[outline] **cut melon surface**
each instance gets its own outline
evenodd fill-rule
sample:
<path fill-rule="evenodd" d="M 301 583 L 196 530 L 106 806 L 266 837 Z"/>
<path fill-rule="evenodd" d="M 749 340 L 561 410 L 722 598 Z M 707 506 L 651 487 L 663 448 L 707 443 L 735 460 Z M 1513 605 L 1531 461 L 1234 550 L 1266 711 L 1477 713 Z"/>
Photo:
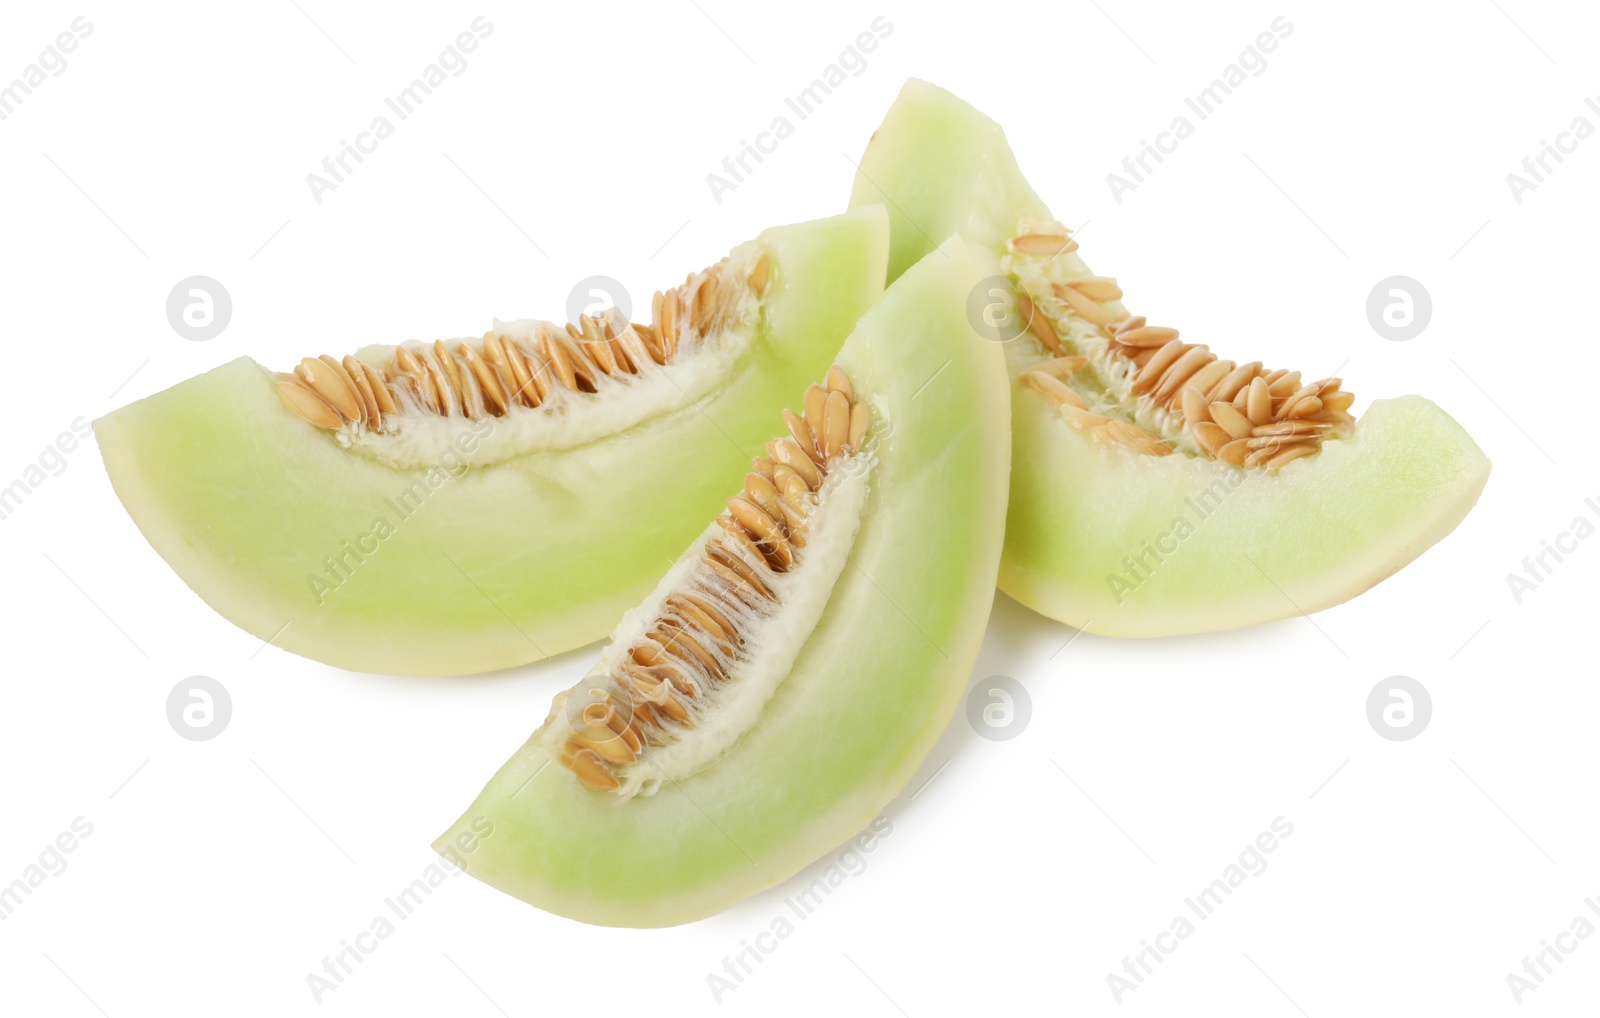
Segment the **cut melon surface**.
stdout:
<path fill-rule="evenodd" d="M 1342 410 L 1327 413 L 1319 445 L 1272 469 L 1235 466 L 1199 444 L 1181 413 L 1130 391 L 1139 366 L 1117 359 L 1113 336 L 1129 323 L 1116 281 L 1093 276 L 1070 237 L 1022 176 L 1000 126 L 963 101 L 927 82 L 909 80 L 861 159 L 851 204 L 885 203 L 891 219 L 890 279 L 929 248 L 927 233 L 959 229 L 981 249 L 982 275 L 999 276 L 1018 293 L 1019 334 L 1004 341 L 1012 389 L 1014 468 L 1000 589 L 1042 614 L 1088 631 L 1116 636 L 1157 636 L 1235 628 L 1315 611 L 1346 601 L 1404 566 L 1451 531 L 1474 505 L 1488 478 L 1490 463 L 1463 428 L 1433 403 L 1416 395 L 1375 401 L 1352 428 Z M 1095 437 L 1076 421 L 1108 419 L 1146 449 Z M 1209 420 L 1209 401 L 1201 399 L 1195 420 Z M 1271 409 L 1297 397 L 1278 395 Z"/>
<path fill-rule="evenodd" d="M 1013 420 L 1018 442 L 1033 449 L 1027 476 L 1014 476 L 1001 588 L 1043 614 L 1089 631 L 1114 636 L 1154 636 L 1215 631 L 1318 611 L 1353 597 L 1395 572 L 1453 529 L 1475 502 L 1487 467 L 1481 453 L 1455 421 L 1422 396 L 1375 401 L 1350 439 L 1328 442 L 1317 455 L 1271 474 L 1252 474 L 1216 461 L 1180 456 L 1152 457 L 1098 445 L 1071 430 L 1032 390 L 1018 390 Z"/>
<path fill-rule="evenodd" d="M 103 417 L 93 425 L 113 488 L 146 538 L 186 583 L 225 618 L 281 648 L 348 669 L 397 674 L 453 674 L 505 669 L 601 639 L 705 523 L 767 436 L 775 409 L 826 368 L 852 325 L 882 292 L 888 239 L 884 213 L 876 208 L 767 231 L 729 256 L 731 265 L 761 276 L 762 294 L 745 299 L 727 326 L 683 360 L 600 381 L 600 393 L 559 390 L 544 407 L 492 416 L 480 404 L 443 415 L 387 415 L 382 435 L 350 423 L 334 434 L 293 413 L 275 391 L 284 383 L 243 357 Z M 531 335 L 538 323 L 496 323 L 498 335 Z M 397 353 L 393 347 L 363 349 L 356 357 L 369 364 Z M 311 396 L 315 413 L 332 412 Z"/>
<path fill-rule="evenodd" d="M 965 295 L 977 281 L 975 262 L 964 244 L 954 239 L 904 274 L 859 324 L 836 358 L 858 402 L 869 409 L 872 422 L 863 453 L 835 468 L 818 492 L 812 527 L 791 573 L 761 576 L 779 593 L 777 605 L 744 620 L 746 639 L 731 659 L 727 680 L 680 702 L 695 711 L 691 725 L 665 728 L 666 744 L 622 754 L 619 788 L 597 767 L 580 781 L 583 766 L 561 751 L 584 686 L 560 697 L 543 727 L 508 761 L 435 848 L 487 883 L 551 912 L 602 925 L 665 926 L 703 918 L 788 877 L 865 826 L 909 780 L 958 706 L 988 618 L 1003 535 L 1009 454 L 1008 394 L 1001 350 L 973 333 L 964 311 Z M 689 548 L 651 596 L 619 626 L 596 672 L 611 677 L 631 659 L 624 653 L 674 590 L 682 590 L 713 526 Z M 626 782 L 630 768 L 654 778 L 644 786 Z"/>

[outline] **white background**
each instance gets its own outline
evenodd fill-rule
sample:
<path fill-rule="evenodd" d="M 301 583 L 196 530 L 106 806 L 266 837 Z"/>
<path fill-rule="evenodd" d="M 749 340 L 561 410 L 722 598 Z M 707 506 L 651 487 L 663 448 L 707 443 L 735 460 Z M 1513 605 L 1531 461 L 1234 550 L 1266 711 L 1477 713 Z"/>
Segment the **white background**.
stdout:
<path fill-rule="evenodd" d="M 1588 541 L 1519 605 L 1505 579 L 1600 497 L 1591 437 L 1597 330 L 1580 309 L 1594 288 L 1598 140 L 1588 139 L 1519 205 L 1505 178 L 1571 122 L 1600 91 L 1594 10 L 1547 2 L 1141 5 L 1119 0 L 978 6 L 693 3 L 457 6 L 267 0 L 249 5 L 8 4 L 0 33 L 0 79 L 10 79 L 81 13 L 94 32 L 0 127 L 0 308 L 8 354 L 0 486 L 21 475 L 61 430 L 245 353 L 274 366 L 371 342 L 479 333 L 492 317 L 560 317 L 573 281 L 605 272 L 646 296 L 771 224 L 831 215 L 847 202 L 854 160 L 908 74 L 947 86 L 1005 124 L 1024 169 L 1099 271 L 1119 276 L 1139 310 L 1230 356 L 1343 375 L 1360 399 L 1422 391 L 1458 418 L 1495 462 L 1484 500 L 1456 533 L 1393 579 L 1343 607 L 1246 631 L 1134 643 L 1073 634 L 1000 597 L 975 676 L 1012 675 L 1032 694 L 1032 722 L 1011 742 L 981 740 L 958 715 L 869 861 L 720 1003 L 726 1013 L 924 1015 L 1027 1011 L 1085 1013 L 1573 1015 L 1600 996 L 1600 936 L 1587 940 L 1519 1007 L 1505 979 L 1600 896 L 1592 630 L 1600 541 Z M 468 878 L 452 879 L 319 1006 L 305 980 L 431 862 L 430 843 L 585 667 L 595 648 L 501 675 L 429 681 L 347 674 L 270 648 L 216 616 L 178 581 L 121 511 L 90 441 L 0 526 L 7 623 L 0 721 L 0 884 L 12 880 L 79 815 L 94 832 L 0 927 L 0 1012 L 22 1015 L 693 1013 L 718 1007 L 706 977 L 772 923 L 797 881 L 692 926 L 655 932 L 595 929 L 537 911 Z M 305 179 L 481 13 L 495 26 L 469 62 L 319 206 Z M 894 32 L 748 180 L 716 202 L 704 179 L 882 14 Z M 1105 180 L 1281 14 L 1294 33 L 1145 183 L 1115 202 Z M 1280 815 L 1294 834 L 1120 1006 L 1105 980 Z M 233 322 L 210 343 L 181 339 L 163 313 L 172 284 L 193 273 L 216 277 L 233 295 Z M 1390 343 L 1367 325 L 1367 291 L 1392 274 L 1414 276 L 1432 293 L 1433 321 L 1417 340 Z M 200 673 L 232 692 L 233 722 L 214 742 L 180 740 L 164 716 L 169 689 Z M 1433 721 L 1413 742 L 1380 739 L 1364 716 L 1369 689 L 1399 673 L 1432 691 Z"/>

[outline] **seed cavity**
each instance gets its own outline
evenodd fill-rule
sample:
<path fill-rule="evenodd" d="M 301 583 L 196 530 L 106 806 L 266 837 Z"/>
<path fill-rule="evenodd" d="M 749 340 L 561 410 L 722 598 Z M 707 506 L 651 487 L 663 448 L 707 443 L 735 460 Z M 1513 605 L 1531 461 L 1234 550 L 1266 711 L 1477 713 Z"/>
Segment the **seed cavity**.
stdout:
<path fill-rule="evenodd" d="M 650 758 L 694 733 L 739 684 L 760 624 L 785 607 L 786 578 L 808 565 L 807 540 L 820 516 L 827 516 L 829 492 L 858 472 L 852 464 L 871 459 L 864 446 L 872 415 L 866 403 L 856 399 L 849 377 L 835 365 L 822 385 L 812 385 L 804 395 L 805 413 L 783 412 L 788 434 L 768 443 L 770 456 L 756 459 L 740 493 L 730 498 L 694 560 L 669 579 L 674 582 L 627 644 L 609 655 L 611 666 L 563 695 L 551 717 L 557 719 L 558 760 L 588 788 L 627 796 L 653 790 L 659 779 L 651 777 Z"/>
<path fill-rule="evenodd" d="M 1006 265 L 1018 287 L 1016 299 L 1019 318 L 1044 348 L 1047 358 L 1021 372 L 1019 378 L 1056 407 L 1066 421 L 1098 441 L 1161 457 L 1181 450 L 1244 468 L 1272 471 L 1319 450 L 1323 442 L 1350 436 L 1356 420 L 1348 411 L 1355 400 L 1336 377 L 1303 384 L 1299 372 L 1265 369 L 1259 361 L 1241 365 L 1219 358 L 1205 345 L 1183 343 L 1176 329 L 1152 325 L 1117 305 L 1124 293 L 1113 278 L 1071 273 L 1076 260 L 1056 257 L 1078 249 L 1066 228 L 1052 224 L 1041 228 L 1024 226 L 1010 242 Z M 1104 385 L 1103 400 L 1084 396 L 1097 386 L 1075 387 L 1068 379 L 1089 368 Z"/>
<path fill-rule="evenodd" d="M 540 322 L 525 336 L 489 332 L 478 342 L 440 340 L 428 345 L 413 340 L 398 347 L 381 369 L 351 356 L 306 358 L 291 372 L 277 375 L 274 387 L 283 403 L 298 416 L 322 430 L 382 434 L 393 430 L 396 418 L 414 414 L 471 419 L 508 416 L 518 407 L 532 409 L 548 405 L 561 393 L 595 394 L 612 382 L 626 382 L 652 366 L 664 366 L 695 351 L 721 329 L 749 296 L 763 297 L 773 276 L 770 255 L 763 251 L 745 275 L 737 275 L 727 259 L 687 278 L 681 286 L 653 295 L 651 324 L 629 323 L 612 308 L 600 316 L 584 316 L 562 327 Z"/>
<path fill-rule="evenodd" d="M 1039 392 L 1060 411 L 1066 421 L 1102 444 L 1129 447 L 1151 455 L 1164 456 L 1174 452 L 1171 446 L 1157 435 L 1102 412 L 1091 409 L 1086 400 L 1064 380 L 1087 367 L 1088 359 L 1082 356 L 1062 356 L 1053 358 L 1024 371 L 1020 377 L 1023 382 Z"/>
<path fill-rule="evenodd" d="M 1063 228 L 1059 232 L 1025 233 L 1017 236 L 1010 243 L 1011 249 L 1020 253 L 1051 258 L 1061 254 L 1075 252 L 1079 245 L 1070 236 L 1070 232 Z"/>

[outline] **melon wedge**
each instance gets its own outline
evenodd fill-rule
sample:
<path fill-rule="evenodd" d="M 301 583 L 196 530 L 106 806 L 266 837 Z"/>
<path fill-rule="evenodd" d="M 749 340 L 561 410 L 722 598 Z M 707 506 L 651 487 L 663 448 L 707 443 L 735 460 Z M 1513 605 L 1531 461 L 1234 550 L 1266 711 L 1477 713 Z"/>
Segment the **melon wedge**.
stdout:
<path fill-rule="evenodd" d="M 927 236 L 958 230 L 983 249 L 984 275 L 1004 275 L 1033 300 L 1027 328 L 1003 343 L 1012 380 L 1014 468 L 1000 589 L 1044 615 L 1092 632 L 1121 636 L 1155 636 L 1229 629 L 1315 611 L 1348 600 L 1401 568 L 1451 531 L 1475 503 L 1489 475 L 1489 461 L 1464 430 L 1434 403 L 1415 395 L 1374 402 L 1353 429 L 1330 424 L 1318 450 L 1272 470 L 1241 468 L 1208 455 L 1175 409 L 1151 410 L 1128 392 L 1133 363 L 1116 361 L 1108 327 L 1081 318 L 1075 307 L 1107 320 L 1124 313 L 1115 281 L 1094 279 L 1071 241 L 1026 181 L 998 124 L 953 95 L 914 78 L 907 83 L 861 159 L 851 206 L 886 202 L 891 220 L 890 279 L 930 248 Z M 1148 432 L 1140 441 L 1172 455 L 1150 455 L 1122 442 L 1107 444 L 1068 420 L 1091 421 L 1103 414 Z M 1074 281 L 1097 297 L 1093 305 L 1051 299 Z M 1085 405 L 1092 417 L 1061 407 L 1039 389 Z M 1077 390 L 1070 394 L 1034 373 L 1042 365 Z M 1190 424 L 1210 418 L 1205 401 Z"/>
<path fill-rule="evenodd" d="M 582 781 L 563 752 L 581 687 L 558 701 L 545 725 L 508 761 L 435 848 L 485 882 L 549 911 L 598 925 L 668 926 L 708 916 L 783 880 L 866 825 L 909 780 L 958 705 L 989 614 L 1003 534 L 1009 453 L 1008 396 L 1001 350 L 975 335 L 964 314 L 964 297 L 978 279 L 973 258 L 955 238 L 905 274 L 861 321 L 836 360 L 873 421 L 859 471 L 834 469 L 843 480 L 815 508 L 816 523 L 778 605 L 756 619 L 723 684 L 701 695 L 707 706 L 663 748 L 645 744 L 636 762 L 618 770 L 622 788 L 598 771 Z M 694 543 L 649 598 L 622 622 L 594 674 L 612 676 L 629 663 L 626 651 L 721 529 L 713 525 Z M 775 434 L 784 424 L 775 413 L 768 421 Z M 805 417 L 816 420 L 808 393 Z M 788 405 L 803 403 L 797 388 Z"/>
<path fill-rule="evenodd" d="M 767 436 L 777 407 L 827 367 L 852 325 L 882 292 L 888 233 L 882 210 L 864 209 L 829 219 L 771 229 L 734 252 L 728 263 L 760 278 L 761 290 L 696 354 L 600 383 L 600 394 L 572 391 L 559 402 L 497 416 L 464 403 L 444 417 L 412 413 L 411 429 L 383 435 L 348 423 L 336 434 L 302 419 L 279 398 L 280 381 L 302 398 L 306 391 L 244 357 L 107 415 L 93 426 L 117 496 L 150 543 L 192 589 L 228 620 L 283 649 L 341 667 L 379 673 L 448 674 L 505 669 L 602 638 L 709 518 Z M 559 326 L 497 322 L 496 334 L 534 336 Z M 361 350 L 356 357 L 371 366 L 398 355 L 389 347 Z M 313 416 L 332 411 L 313 397 Z M 573 361 L 581 344 L 562 340 Z"/>

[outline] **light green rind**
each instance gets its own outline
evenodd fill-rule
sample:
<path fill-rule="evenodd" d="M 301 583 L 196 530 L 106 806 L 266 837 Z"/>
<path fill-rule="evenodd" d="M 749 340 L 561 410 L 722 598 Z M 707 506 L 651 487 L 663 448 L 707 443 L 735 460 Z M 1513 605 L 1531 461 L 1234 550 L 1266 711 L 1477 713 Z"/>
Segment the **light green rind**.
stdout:
<path fill-rule="evenodd" d="M 394 469 L 341 447 L 283 407 L 262 368 L 244 357 L 96 420 L 96 435 L 114 488 L 144 535 L 190 587 L 229 620 L 276 646 L 335 665 L 363 671 L 412 674 L 472 673 L 518 665 L 600 639 L 652 587 L 663 568 L 715 513 L 764 444 L 778 410 L 829 364 L 855 321 L 882 293 L 888 229 L 882 210 L 866 208 L 843 216 L 768 230 L 761 237 L 774 257 L 774 273 L 755 340 L 730 374 L 709 396 L 614 435 L 565 452 L 536 454 L 460 473 Z M 308 577 L 328 578 L 322 558 L 343 553 L 345 541 L 363 558 L 333 590 L 315 590 Z M 357 539 L 380 532 L 379 518 L 393 531 L 388 537 Z"/>
<path fill-rule="evenodd" d="M 1093 632 L 1123 636 L 1156 636 L 1234 628 L 1328 607 L 1349 599 L 1396 571 L 1451 531 L 1473 506 L 1489 475 L 1489 461 L 1464 430 L 1433 403 L 1415 396 L 1373 403 L 1350 439 L 1327 442 L 1317 455 L 1290 463 L 1274 476 L 1183 456 L 1151 457 L 1092 444 L 1014 376 L 1044 358 L 1044 349 L 1027 333 L 1005 344 L 1012 383 L 1014 467 L 1000 589 L 1042 614 Z M 999 126 L 958 97 L 913 78 L 905 86 L 862 158 L 851 202 L 884 201 L 892 211 L 891 270 L 931 247 L 923 232 L 957 222 L 983 249 L 980 272 L 1000 274 L 1000 258 L 1019 225 L 1054 220 L 1022 176 Z M 1194 530 L 1169 553 L 1145 552 L 1187 516 Z M 1221 481 L 1229 493 L 1203 518 L 1187 501 Z M 1071 272 L 1088 272 L 1076 253 L 1060 255 Z"/>
<path fill-rule="evenodd" d="M 549 911 L 603 925 L 664 926 L 700 919 L 781 881 L 864 826 L 908 781 L 958 705 L 988 617 L 1002 539 L 1009 458 L 1005 374 L 999 349 L 971 332 L 963 301 L 978 278 L 970 254 L 954 239 L 906 274 L 861 321 L 837 359 L 876 414 L 878 441 L 868 504 L 847 566 L 820 621 L 758 721 L 711 768 L 632 801 L 588 790 L 530 739 L 435 846 L 443 853 L 485 821 L 494 829 L 470 854 L 451 852 L 478 878 Z"/>

